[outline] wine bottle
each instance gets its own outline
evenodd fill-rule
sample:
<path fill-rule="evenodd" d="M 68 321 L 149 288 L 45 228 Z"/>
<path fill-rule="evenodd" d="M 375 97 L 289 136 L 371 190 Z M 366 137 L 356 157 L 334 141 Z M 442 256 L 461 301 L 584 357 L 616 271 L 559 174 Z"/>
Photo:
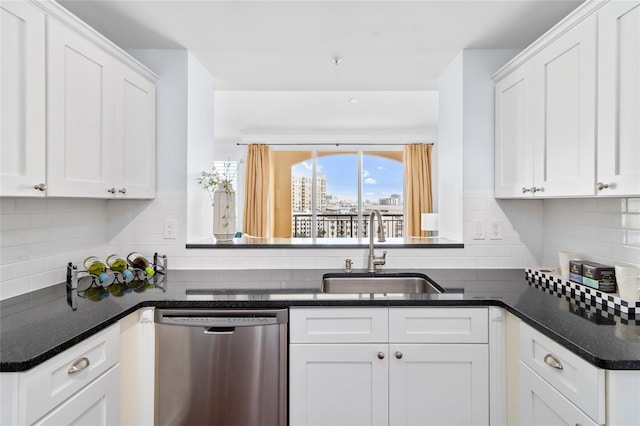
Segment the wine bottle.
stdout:
<path fill-rule="evenodd" d="M 112 254 L 107 257 L 106 262 L 110 269 L 114 271 L 119 272 L 124 276 L 125 280 L 130 280 L 134 275 L 128 270 L 127 265 L 127 261 L 120 256 L 116 254 Z"/>
<path fill-rule="evenodd" d="M 101 283 L 105 283 L 109 281 L 109 277 L 106 273 L 107 268 L 106 265 L 95 256 L 90 256 L 84 260 L 83 264 L 86 271 L 90 274 L 98 277 Z"/>
<path fill-rule="evenodd" d="M 140 254 L 136 252 L 132 252 L 127 256 L 127 260 L 129 264 L 134 268 L 144 270 L 147 276 L 151 276 L 155 274 L 155 270 L 151 266 L 149 262 L 145 257 Z"/>

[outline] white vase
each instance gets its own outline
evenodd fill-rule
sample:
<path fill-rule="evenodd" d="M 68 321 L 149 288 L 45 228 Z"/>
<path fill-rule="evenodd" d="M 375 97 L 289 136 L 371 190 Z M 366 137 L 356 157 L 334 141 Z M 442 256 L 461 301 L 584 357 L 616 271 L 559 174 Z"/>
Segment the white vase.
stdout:
<path fill-rule="evenodd" d="M 213 223 L 213 234 L 217 241 L 218 242 L 228 242 L 232 241 L 236 229 L 235 216 L 235 192 L 229 183 L 227 191 L 223 187 L 219 187 L 214 191 L 213 198 L 214 202 Z"/>

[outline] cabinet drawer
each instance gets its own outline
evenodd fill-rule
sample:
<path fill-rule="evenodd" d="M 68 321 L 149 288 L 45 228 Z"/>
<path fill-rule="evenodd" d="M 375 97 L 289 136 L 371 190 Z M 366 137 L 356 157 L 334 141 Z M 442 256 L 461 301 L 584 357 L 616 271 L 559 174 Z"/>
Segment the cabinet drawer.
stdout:
<path fill-rule="evenodd" d="M 597 368 L 524 323 L 520 324 L 520 353 L 521 361 L 549 383 L 563 395 L 600 424 L 605 422 L 605 377 L 604 370 Z"/>
<path fill-rule="evenodd" d="M 118 424 L 118 402 L 119 368 L 116 366 L 84 388 L 33 425 L 35 426 L 84 424 L 95 426 L 105 426 Z"/>
<path fill-rule="evenodd" d="M 520 375 L 519 382 L 520 406 L 519 410 L 520 420 L 520 424 L 524 426 L 545 426 L 553 424 L 579 425 L 586 426 L 596 426 L 597 424 L 548 383 L 530 369 L 524 363 L 520 362 L 519 371 Z"/>
<path fill-rule="evenodd" d="M 484 308 L 433 308 L 390 308 L 389 313 L 389 340 L 393 343 L 488 343 L 488 310 Z"/>
<path fill-rule="evenodd" d="M 290 343 L 375 343 L 388 341 L 388 308 L 320 308 L 316 309 L 290 309 Z"/>
<path fill-rule="evenodd" d="M 31 424 L 75 393 L 90 383 L 118 362 L 119 350 L 119 325 L 117 324 L 93 336 L 21 375 L 20 382 L 20 400 L 25 402 L 20 408 L 21 423 Z M 82 358 L 88 359 L 88 365 L 80 371 L 73 373 L 68 373 L 74 363 L 84 364 Z"/>

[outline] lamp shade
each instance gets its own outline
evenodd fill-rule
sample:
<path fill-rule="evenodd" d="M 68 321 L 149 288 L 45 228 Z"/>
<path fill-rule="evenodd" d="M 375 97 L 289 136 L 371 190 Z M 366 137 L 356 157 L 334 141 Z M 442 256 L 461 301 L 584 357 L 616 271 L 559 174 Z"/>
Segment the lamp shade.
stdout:
<path fill-rule="evenodd" d="M 439 221 L 437 213 L 421 213 L 421 231 L 434 231 L 439 229 Z"/>

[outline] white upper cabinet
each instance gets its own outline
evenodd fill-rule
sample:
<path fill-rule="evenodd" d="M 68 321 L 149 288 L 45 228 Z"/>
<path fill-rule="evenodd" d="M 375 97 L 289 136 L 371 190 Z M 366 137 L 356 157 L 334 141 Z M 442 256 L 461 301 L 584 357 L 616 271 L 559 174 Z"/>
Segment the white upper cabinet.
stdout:
<path fill-rule="evenodd" d="M 592 15 L 558 38 L 534 57 L 534 166 L 534 185 L 530 192 L 548 197 L 593 195 L 595 175 L 596 67 L 596 17 Z"/>
<path fill-rule="evenodd" d="M 155 182 L 156 178 L 156 120 L 155 111 L 156 101 L 155 84 L 138 73 L 123 65 L 118 64 L 115 91 L 115 147 L 113 151 L 114 157 L 114 182 L 117 197 L 142 198 L 155 198 L 156 194 Z"/>
<path fill-rule="evenodd" d="M 495 93 L 495 193 L 496 197 L 508 197 L 529 196 L 530 189 L 533 185 L 533 133 L 532 129 L 533 121 L 533 63 L 529 60 L 496 84 Z"/>
<path fill-rule="evenodd" d="M 599 195 L 611 195 L 616 196 L 640 194 L 640 1 L 613 1 L 603 7 L 599 14 L 598 109 L 598 135 L 597 180 L 596 187 Z"/>
<path fill-rule="evenodd" d="M 546 197 L 640 196 L 640 59 L 640 5 L 638 1 L 586 2 L 494 75 L 496 85 L 495 196 L 499 198 Z"/>
<path fill-rule="evenodd" d="M 105 198 L 154 198 L 156 177 L 155 120 L 156 103 L 155 82 L 158 77 L 55 2 L 12 1 L 1 3 L 2 25 L 2 160 L 0 196 L 43 196 Z"/>
<path fill-rule="evenodd" d="M 47 164 L 49 179 L 49 195 L 56 196 L 95 197 L 101 198 L 113 195 L 114 122 L 115 102 L 114 94 L 115 62 L 112 57 L 99 47 L 65 25 L 50 18 L 47 26 L 48 78 L 47 84 L 48 142 Z"/>
<path fill-rule="evenodd" d="M 45 174 L 45 14 L 28 2 L 3 2 L 0 6 L 0 26 L 1 30 L 0 47 L 1 112 L 0 123 L 1 132 L 0 173 L 0 196 L 44 196 L 46 187 Z"/>

